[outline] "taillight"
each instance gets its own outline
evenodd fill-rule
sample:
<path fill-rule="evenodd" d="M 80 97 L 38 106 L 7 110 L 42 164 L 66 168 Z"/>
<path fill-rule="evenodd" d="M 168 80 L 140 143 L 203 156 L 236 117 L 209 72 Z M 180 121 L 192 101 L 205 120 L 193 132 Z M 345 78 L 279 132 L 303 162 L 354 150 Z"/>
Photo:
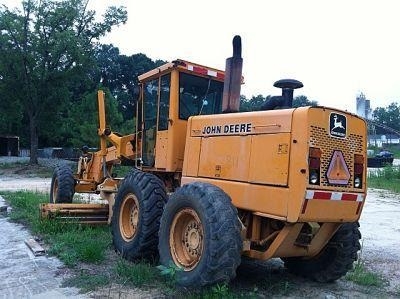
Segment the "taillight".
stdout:
<path fill-rule="evenodd" d="M 319 185 L 320 181 L 320 175 L 321 153 L 322 153 L 320 149 L 318 148 L 310 148 L 309 151 L 309 184 L 315 185 Z"/>
<path fill-rule="evenodd" d="M 363 182 L 364 162 L 364 157 L 363 155 L 355 154 L 354 157 L 354 187 L 357 188 L 361 189 L 363 186 Z"/>

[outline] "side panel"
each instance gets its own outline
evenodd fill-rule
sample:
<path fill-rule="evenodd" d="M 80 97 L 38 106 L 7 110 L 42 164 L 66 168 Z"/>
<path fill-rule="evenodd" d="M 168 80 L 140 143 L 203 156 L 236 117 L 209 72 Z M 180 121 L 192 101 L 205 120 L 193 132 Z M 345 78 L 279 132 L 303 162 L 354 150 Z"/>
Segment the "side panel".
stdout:
<path fill-rule="evenodd" d="M 223 137 L 208 137 L 202 139 L 199 170 L 198 175 L 202 177 L 215 178 L 220 178 L 225 180 L 244 181 L 248 180 L 249 165 L 251 145 L 251 138 L 248 136 L 225 136 Z"/>
<path fill-rule="evenodd" d="M 189 118 L 183 175 L 181 184 L 199 181 L 207 182 L 218 186 L 228 193 L 236 207 L 255 212 L 261 213 L 265 216 L 282 220 L 286 220 L 288 205 L 289 191 L 287 187 L 290 145 L 290 130 L 292 110 L 280 111 L 240 113 L 209 116 L 201 116 Z"/>
<path fill-rule="evenodd" d="M 281 133 L 279 134 L 270 134 L 256 135 L 252 136 L 251 153 L 249 168 L 249 183 L 267 184 L 283 186 L 287 186 L 288 180 L 289 155 L 290 147 L 290 133 Z"/>
<path fill-rule="evenodd" d="M 159 131 L 157 132 L 156 143 L 155 168 L 166 168 L 167 164 L 167 155 L 168 135 L 168 131 Z"/>
<path fill-rule="evenodd" d="M 218 186 L 226 192 L 230 196 L 235 207 L 246 210 L 262 213 L 264 217 L 268 217 L 286 221 L 288 200 L 289 198 L 289 192 L 288 188 L 277 187 L 262 185 L 251 184 L 246 182 L 240 182 L 224 180 L 220 180 L 211 178 L 193 177 L 184 176 L 181 181 L 182 185 L 189 183 L 198 181 L 205 182 Z"/>
<path fill-rule="evenodd" d="M 185 176 L 197 177 L 198 175 L 199 163 L 201 147 L 201 143 L 202 139 L 200 138 L 188 138 L 188 141 L 186 142 L 185 151 L 185 157 L 184 161 L 183 172 L 182 174 Z M 190 127 L 191 120 L 189 120 L 189 125 Z"/>

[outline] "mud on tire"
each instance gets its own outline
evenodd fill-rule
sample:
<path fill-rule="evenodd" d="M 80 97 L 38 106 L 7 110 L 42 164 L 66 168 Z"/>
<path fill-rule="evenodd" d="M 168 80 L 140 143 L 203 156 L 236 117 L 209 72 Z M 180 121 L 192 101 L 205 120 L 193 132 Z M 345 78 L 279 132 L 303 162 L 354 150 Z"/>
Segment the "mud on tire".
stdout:
<path fill-rule="evenodd" d="M 196 182 L 182 186 L 172 195 L 165 207 L 161 220 L 159 235 L 159 251 L 161 264 L 167 267 L 174 265 L 182 269 L 176 273 L 176 281 L 179 286 L 202 286 L 219 282 L 226 282 L 236 277 L 236 269 L 239 265 L 241 260 L 242 242 L 240 233 L 241 228 L 236 209 L 231 203 L 229 196 L 219 188 L 207 183 Z"/>
<path fill-rule="evenodd" d="M 341 226 L 319 255 L 313 258 L 309 259 L 298 257 L 283 258 L 284 264 L 289 271 L 295 274 L 307 277 L 319 282 L 331 282 L 336 280 L 345 275 L 352 268 L 353 264 L 358 258 L 357 253 L 361 248 L 359 240 L 361 239 L 361 235 L 358 222 L 354 223 L 346 223 Z"/>
<path fill-rule="evenodd" d="M 63 164 L 56 167 L 53 173 L 52 177 L 50 195 L 50 203 L 72 203 L 73 198 L 75 190 L 74 191 L 75 182 L 71 168 L 67 165 Z"/>
<path fill-rule="evenodd" d="M 150 261 L 156 260 L 158 256 L 158 252 L 157 248 L 158 242 L 158 232 L 162 213 L 167 197 L 164 185 L 160 179 L 149 173 L 145 173 L 136 169 L 132 169 L 127 175 L 120 185 L 116 196 L 115 201 L 111 226 L 114 246 L 117 252 L 127 259 L 132 260 L 146 259 Z"/>

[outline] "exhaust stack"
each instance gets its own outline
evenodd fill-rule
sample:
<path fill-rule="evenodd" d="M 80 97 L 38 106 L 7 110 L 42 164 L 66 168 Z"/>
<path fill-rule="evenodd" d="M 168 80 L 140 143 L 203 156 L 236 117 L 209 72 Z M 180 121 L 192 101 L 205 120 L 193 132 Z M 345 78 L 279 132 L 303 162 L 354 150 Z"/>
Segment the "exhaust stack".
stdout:
<path fill-rule="evenodd" d="M 242 78 L 242 70 L 243 60 L 241 56 L 241 37 L 237 34 L 233 39 L 233 56 L 226 59 L 225 77 L 224 84 L 222 106 L 222 113 L 238 112 L 240 104 L 240 93 Z"/>

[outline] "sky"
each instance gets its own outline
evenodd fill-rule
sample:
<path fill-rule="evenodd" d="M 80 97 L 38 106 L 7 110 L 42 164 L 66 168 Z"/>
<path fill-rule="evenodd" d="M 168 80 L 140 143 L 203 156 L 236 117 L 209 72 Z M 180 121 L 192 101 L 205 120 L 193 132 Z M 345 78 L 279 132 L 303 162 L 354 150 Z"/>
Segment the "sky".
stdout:
<path fill-rule="evenodd" d="M 127 23 L 116 28 L 103 39 L 102 43 L 111 43 L 120 49 L 121 54 L 143 53 L 152 59 L 171 61 L 178 58 L 220 69 L 225 69 L 225 60 L 232 55 L 232 38 L 238 34 L 242 39 L 243 75 L 246 80 L 240 92 L 249 98 L 254 95 L 279 95 L 281 90 L 273 87 L 274 82 L 283 78 L 293 78 L 303 82 L 304 88 L 295 91 L 295 96 L 302 94 L 322 105 L 355 112 L 356 108 L 356 96 L 362 92 L 371 102 L 371 108 L 386 107 L 391 103 L 400 101 L 400 17 L 398 17 L 400 2 L 395 0 L 372 1 L 368 0 L 337 0 L 333 1 L 313 0 L 282 0 L 278 1 L 264 0 L 241 1 L 235 0 L 204 0 L 200 1 L 166 0 L 143 1 L 133 0 L 90 0 L 89 6 L 101 15 L 107 6 L 113 5 L 126 7 L 128 14 Z M 16 0 L 0 0 L 0 2 L 13 6 Z"/>

